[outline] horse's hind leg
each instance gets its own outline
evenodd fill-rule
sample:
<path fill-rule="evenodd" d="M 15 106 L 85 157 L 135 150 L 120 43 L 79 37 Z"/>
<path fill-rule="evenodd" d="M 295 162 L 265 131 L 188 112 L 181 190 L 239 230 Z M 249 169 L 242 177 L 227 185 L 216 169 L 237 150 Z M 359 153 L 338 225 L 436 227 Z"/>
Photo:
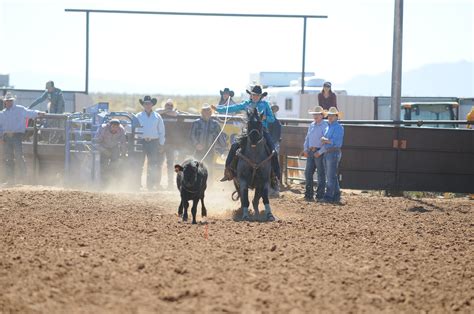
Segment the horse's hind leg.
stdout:
<path fill-rule="evenodd" d="M 258 221 L 259 217 L 259 211 L 258 207 L 260 198 L 262 193 L 260 188 L 256 188 L 255 190 L 255 194 L 252 203 L 255 214 L 255 217 Z"/>
<path fill-rule="evenodd" d="M 263 188 L 262 195 L 263 201 L 265 208 L 265 217 L 267 221 L 275 221 L 275 218 L 272 213 L 269 201 L 268 193 L 269 189 L 269 183 L 266 183 Z"/>

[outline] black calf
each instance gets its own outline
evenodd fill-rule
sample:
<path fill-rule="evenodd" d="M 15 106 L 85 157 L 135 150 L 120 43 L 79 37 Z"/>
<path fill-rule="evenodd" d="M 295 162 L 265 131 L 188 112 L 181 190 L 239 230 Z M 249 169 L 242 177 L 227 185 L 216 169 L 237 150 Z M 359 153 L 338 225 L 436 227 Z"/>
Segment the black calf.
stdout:
<path fill-rule="evenodd" d="M 207 217 L 207 211 L 204 204 L 205 191 L 207 187 L 207 181 L 208 173 L 206 168 L 203 163 L 192 159 L 191 160 L 187 160 L 181 165 L 175 165 L 175 171 L 177 174 L 176 181 L 177 179 L 177 186 L 181 196 L 181 201 L 178 210 L 178 216 L 182 215 L 183 221 L 187 221 L 188 217 L 188 213 L 187 210 L 189 205 L 189 201 L 192 200 L 193 204 L 191 211 L 193 218 L 192 223 L 196 225 L 196 220 L 197 206 L 200 199 L 201 201 L 201 213 L 202 217 Z"/>

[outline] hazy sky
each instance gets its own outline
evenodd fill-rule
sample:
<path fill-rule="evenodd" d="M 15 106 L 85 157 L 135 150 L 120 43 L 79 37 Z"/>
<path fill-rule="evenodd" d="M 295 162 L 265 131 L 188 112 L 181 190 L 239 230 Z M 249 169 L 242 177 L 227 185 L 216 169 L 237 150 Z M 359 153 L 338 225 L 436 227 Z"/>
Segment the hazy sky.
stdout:
<path fill-rule="evenodd" d="M 46 80 L 53 79 L 58 87 L 67 90 L 84 90 L 85 72 L 85 13 L 66 13 L 65 8 L 234 13 L 291 14 L 328 15 L 328 19 L 309 19 L 307 27 L 306 70 L 315 72 L 317 76 L 331 81 L 337 86 L 358 75 L 372 75 L 391 70 L 394 11 L 394 0 L 285 0 L 248 0 L 230 1 L 218 0 L 128 1 L 118 0 L 84 1 L 62 0 L 0 0 L 0 74 L 10 74 L 10 84 L 18 88 L 42 89 Z M 227 86 L 240 93 L 248 86 L 250 73 L 262 71 L 301 71 L 303 19 L 202 17 L 142 15 L 90 14 L 90 91 L 141 93 L 214 94 Z M 404 15 L 403 71 L 414 70 L 425 64 L 474 60 L 474 0 L 404 0 Z"/>

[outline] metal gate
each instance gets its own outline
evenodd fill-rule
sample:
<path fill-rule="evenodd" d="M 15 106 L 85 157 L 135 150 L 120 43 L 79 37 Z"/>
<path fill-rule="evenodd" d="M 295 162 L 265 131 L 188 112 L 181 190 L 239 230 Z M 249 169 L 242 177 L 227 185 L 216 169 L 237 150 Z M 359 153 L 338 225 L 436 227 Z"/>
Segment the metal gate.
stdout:
<path fill-rule="evenodd" d="M 407 191 L 430 191 L 468 193 L 474 192 L 474 131 L 465 129 L 418 128 L 417 127 L 366 125 L 344 125 L 345 133 L 340 170 L 341 188 L 357 189 Z M 285 156 L 297 156 L 301 152 L 308 126 L 284 126 L 283 130 L 281 150 L 284 166 L 286 166 Z"/>

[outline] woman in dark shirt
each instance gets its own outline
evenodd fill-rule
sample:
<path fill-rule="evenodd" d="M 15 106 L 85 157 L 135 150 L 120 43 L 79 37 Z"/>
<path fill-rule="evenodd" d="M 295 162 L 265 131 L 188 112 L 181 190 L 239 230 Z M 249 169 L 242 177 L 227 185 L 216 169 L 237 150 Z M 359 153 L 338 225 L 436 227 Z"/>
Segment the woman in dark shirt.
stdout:
<path fill-rule="evenodd" d="M 323 90 L 318 94 L 318 98 L 319 106 L 321 106 L 324 110 L 328 110 L 331 107 L 336 107 L 337 109 L 337 99 L 336 94 L 332 92 L 331 87 L 331 83 L 326 81 L 323 85 Z"/>

